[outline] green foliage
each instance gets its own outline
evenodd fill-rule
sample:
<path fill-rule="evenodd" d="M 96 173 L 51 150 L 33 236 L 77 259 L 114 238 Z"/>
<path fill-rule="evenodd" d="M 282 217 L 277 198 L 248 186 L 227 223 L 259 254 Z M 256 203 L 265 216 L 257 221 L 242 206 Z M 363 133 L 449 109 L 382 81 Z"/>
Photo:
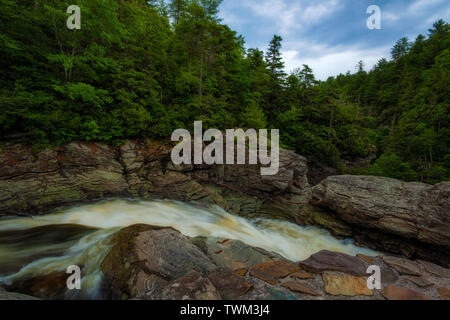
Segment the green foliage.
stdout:
<path fill-rule="evenodd" d="M 449 179 L 450 95 L 450 48 L 449 25 L 441 20 L 435 23 L 427 36 L 419 35 L 413 43 L 403 38 L 392 48 L 392 60 L 383 59 L 369 72 L 364 71 L 364 62 L 360 60 L 354 74 L 339 75 L 324 82 L 316 80 L 310 66 L 304 65 L 286 76 L 281 53 L 282 38 L 275 34 L 266 53 L 256 49 L 245 50 L 243 38 L 218 20 L 219 0 L 174 0 L 168 1 L 78 0 L 82 15 L 82 30 L 67 30 L 65 9 L 72 3 L 65 0 L 41 1 L 2 0 L 0 4 L 0 56 L 0 139 L 7 140 L 19 136 L 38 147 L 61 144 L 73 140 L 99 141 L 115 145 L 128 138 L 146 138 L 167 139 L 173 130 L 181 127 L 191 129 L 195 120 L 203 120 L 205 128 L 280 128 L 282 145 L 318 161 L 340 168 L 342 159 L 349 161 L 370 156 L 376 158 L 372 168 L 359 170 L 366 173 L 434 183 Z"/>

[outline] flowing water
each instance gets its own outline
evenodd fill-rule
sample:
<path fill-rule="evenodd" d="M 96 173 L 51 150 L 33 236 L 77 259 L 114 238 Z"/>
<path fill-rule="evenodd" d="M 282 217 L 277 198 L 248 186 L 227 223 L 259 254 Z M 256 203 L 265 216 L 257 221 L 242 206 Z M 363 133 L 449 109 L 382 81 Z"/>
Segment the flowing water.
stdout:
<path fill-rule="evenodd" d="M 300 261 L 321 250 L 337 251 L 353 255 L 360 253 L 368 255 L 378 254 L 370 249 L 355 246 L 351 240 L 337 240 L 326 231 L 313 227 L 302 227 L 285 221 L 261 218 L 257 219 L 248 219 L 232 215 L 216 206 L 208 207 L 194 203 L 188 203 L 166 200 L 141 201 L 137 200 L 106 200 L 94 204 L 77 206 L 58 210 L 49 215 L 0 220 L 0 282 L 10 284 L 16 281 L 63 271 L 70 265 L 83 265 L 82 287 L 87 289 L 90 298 L 96 298 L 102 274 L 99 267 L 110 246 L 109 236 L 124 227 L 136 224 L 144 224 L 171 227 L 190 237 L 203 236 L 240 240 L 250 245 L 277 253 L 292 261 Z"/>

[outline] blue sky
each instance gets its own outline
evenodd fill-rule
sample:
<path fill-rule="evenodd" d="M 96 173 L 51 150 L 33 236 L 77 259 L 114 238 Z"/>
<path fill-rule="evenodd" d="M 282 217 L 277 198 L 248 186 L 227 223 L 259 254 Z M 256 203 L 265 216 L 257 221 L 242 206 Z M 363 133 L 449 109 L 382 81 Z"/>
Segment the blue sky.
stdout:
<path fill-rule="evenodd" d="M 390 50 L 396 40 L 407 35 L 412 41 L 419 33 L 426 34 L 433 23 L 441 18 L 450 22 L 450 0 L 444 0 L 336 0 L 224 0 L 220 8 L 220 16 L 226 24 L 246 38 L 246 47 L 265 50 L 274 33 L 283 36 L 283 56 L 288 72 L 306 63 L 312 68 L 318 79 L 326 80 L 328 76 L 332 76 L 349 71 L 354 72 L 357 62 L 362 59 L 366 65 L 366 69 L 370 69 L 381 58 L 390 56 Z M 370 15 L 365 12 L 370 5 L 378 5 L 381 10 L 381 30 L 369 30 L 365 24 Z"/>

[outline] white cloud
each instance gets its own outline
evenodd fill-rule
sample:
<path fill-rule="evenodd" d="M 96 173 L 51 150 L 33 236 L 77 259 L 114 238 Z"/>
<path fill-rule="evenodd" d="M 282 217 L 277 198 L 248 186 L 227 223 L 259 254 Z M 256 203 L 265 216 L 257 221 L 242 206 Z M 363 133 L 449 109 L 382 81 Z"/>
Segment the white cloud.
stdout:
<path fill-rule="evenodd" d="M 323 45 L 318 44 L 310 46 L 312 49 L 311 54 L 304 58 L 302 58 L 299 50 L 294 49 L 283 51 L 283 56 L 285 63 L 286 71 L 289 72 L 296 68 L 306 64 L 311 67 L 317 79 L 325 80 L 330 76 L 335 76 L 341 73 L 345 74 L 348 71 L 355 72 L 355 68 L 358 61 L 363 60 L 365 64 L 365 69 L 370 70 L 380 59 L 389 57 L 390 47 L 382 47 L 371 49 L 361 49 L 354 47 L 341 47 L 327 48 Z M 313 54 L 316 52 L 322 52 L 322 54 Z"/>
<path fill-rule="evenodd" d="M 244 5 L 252 11 L 255 15 L 271 21 L 275 25 L 277 32 L 283 35 L 288 35 L 292 33 L 298 33 L 303 27 L 311 25 L 320 21 L 324 18 L 332 14 L 339 6 L 339 0 L 326 0 L 319 3 L 316 1 L 295 1 L 295 2 L 284 0 L 248 0 L 241 4 Z"/>
<path fill-rule="evenodd" d="M 445 0 L 418 0 L 409 6 L 408 11 L 412 13 L 420 13 L 420 12 L 428 7 L 438 4 L 442 3 Z"/>

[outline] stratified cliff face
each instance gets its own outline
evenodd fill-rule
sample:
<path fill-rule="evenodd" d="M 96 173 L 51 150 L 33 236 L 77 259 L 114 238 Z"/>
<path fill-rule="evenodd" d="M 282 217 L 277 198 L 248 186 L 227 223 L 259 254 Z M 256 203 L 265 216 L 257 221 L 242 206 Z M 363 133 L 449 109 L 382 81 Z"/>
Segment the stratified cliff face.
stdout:
<path fill-rule="evenodd" d="M 190 165 L 174 166 L 170 159 L 171 147 L 161 143 L 145 141 L 128 141 L 116 148 L 97 143 L 87 144 L 75 142 L 56 148 L 33 153 L 30 148 L 19 145 L 6 145 L 0 152 L 0 216 L 40 214 L 60 206 L 109 197 L 166 198 L 185 201 L 193 200 L 214 203 L 232 213 L 248 216 L 266 216 L 288 220 L 302 224 L 311 224 L 326 228 L 339 237 L 354 237 L 357 243 L 379 250 L 432 261 L 448 267 L 450 263 L 450 202 L 450 183 L 446 182 L 436 186 L 417 183 L 403 183 L 393 179 L 374 177 L 340 176 L 329 177 L 312 189 L 307 178 L 308 171 L 307 160 L 291 151 L 280 150 L 280 170 L 276 176 L 261 176 L 259 165 Z"/>
<path fill-rule="evenodd" d="M 291 151 L 280 150 L 280 170 L 276 176 L 260 176 L 260 166 L 254 165 L 189 166 L 174 166 L 170 159 L 170 148 L 160 143 L 126 141 L 119 149 L 100 144 L 71 143 L 62 147 L 33 153 L 30 148 L 19 145 L 8 145 L 0 153 L 0 215 L 14 215 L 42 213 L 56 207 L 77 202 L 109 197 L 131 196 L 145 198 L 165 198 L 188 201 L 193 200 L 203 200 L 212 201 L 236 213 L 255 214 L 262 211 L 282 217 L 294 219 L 298 212 L 298 203 L 306 203 L 310 194 L 310 187 L 307 180 L 307 160 Z"/>
<path fill-rule="evenodd" d="M 434 186 L 421 183 L 405 183 L 394 179 L 362 176 L 333 176 L 326 179 L 313 189 L 311 202 L 315 205 L 328 208 L 335 212 L 343 220 L 354 225 L 358 225 L 407 238 L 416 239 L 423 242 L 435 245 L 450 247 L 450 182 L 445 182 Z"/>

